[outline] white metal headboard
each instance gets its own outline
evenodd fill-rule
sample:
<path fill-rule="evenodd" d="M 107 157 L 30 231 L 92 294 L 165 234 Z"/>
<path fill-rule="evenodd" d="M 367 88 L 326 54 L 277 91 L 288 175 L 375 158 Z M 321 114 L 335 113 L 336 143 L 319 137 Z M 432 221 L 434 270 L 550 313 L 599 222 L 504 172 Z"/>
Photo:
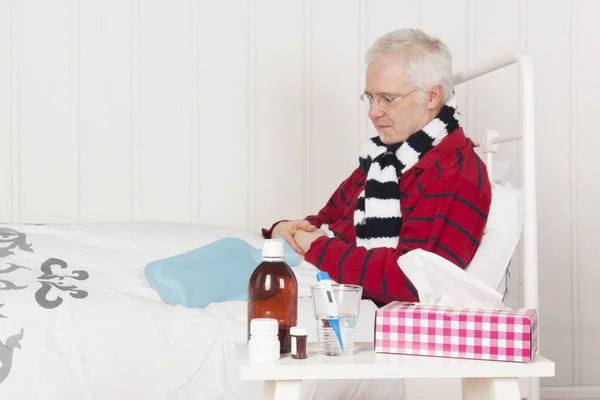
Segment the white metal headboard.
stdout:
<path fill-rule="evenodd" d="M 521 78 L 521 122 L 521 129 L 517 134 L 501 136 L 495 131 L 486 131 L 477 137 L 473 138 L 473 142 L 486 154 L 488 168 L 492 167 L 492 154 L 496 151 L 499 144 L 518 140 L 522 140 L 522 180 L 524 201 L 523 232 L 523 267 L 524 307 L 538 309 L 538 269 L 537 236 L 536 181 L 535 136 L 534 74 L 531 59 L 525 54 L 521 52 L 512 52 L 493 58 L 474 67 L 460 72 L 454 75 L 454 84 L 457 85 L 514 64 L 518 64 Z M 530 379 L 530 399 L 537 400 L 540 396 L 539 379 Z"/>
<path fill-rule="evenodd" d="M 473 139 L 475 145 L 481 148 L 488 158 L 488 165 L 491 169 L 491 156 L 497 149 L 497 144 L 519 140 L 522 140 L 522 156 L 523 160 L 522 181 L 524 198 L 523 257 L 524 287 L 524 308 L 538 308 L 538 273 L 537 250 L 537 229 L 535 151 L 534 108 L 534 77 L 532 64 L 530 59 L 526 54 L 519 52 L 513 52 L 491 59 L 474 67 L 455 74 L 454 79 L 455 85 L 457 85 L 516 63 L 518 63 L 522 80 L 521 91 L 521 130 L 516 135 L 500 136 L 494 131 L 487 131 Z"/>

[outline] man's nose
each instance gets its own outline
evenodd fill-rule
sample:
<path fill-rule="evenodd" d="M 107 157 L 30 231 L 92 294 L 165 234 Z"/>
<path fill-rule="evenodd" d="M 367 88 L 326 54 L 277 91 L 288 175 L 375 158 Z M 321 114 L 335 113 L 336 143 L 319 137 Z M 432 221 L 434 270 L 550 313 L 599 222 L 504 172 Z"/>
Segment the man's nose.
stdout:
<path fill-rule="evenodd" d="M 378 118 L 384 115 L 384 111 L 377 101 L 372 101 L 369 106 L 369 112 L 368 114 L 371 119 Z"/>

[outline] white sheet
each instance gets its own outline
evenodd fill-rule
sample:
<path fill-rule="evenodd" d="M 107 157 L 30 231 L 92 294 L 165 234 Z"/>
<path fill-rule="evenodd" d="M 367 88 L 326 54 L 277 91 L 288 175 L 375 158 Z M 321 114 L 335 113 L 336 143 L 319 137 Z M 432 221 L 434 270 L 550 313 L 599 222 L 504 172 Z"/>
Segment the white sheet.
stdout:
<path fill-rule="evenodd" d="M 188 224 L 160 223 L 130 223 L 124 224 L 52 225 L 0 225 L 0 323 L 0 399 L 247 399 L 260 398 L 260 384 L 239 381 L 234 343 L 244 342 L 246 333 L 246 302 L 214 303 L 205 309 L 189 309 L 165 305 L 144 278 L 143 268 L 149 261 L 181 253 L 226 236 L 240 237 L 259 247 L 261 240 L 259 234 Z M 324 383 L 307 382 L 303 389 L 306 398 L 399 398 L 401 391 L 400 381 L 336 381 Z M 372 341 L 375 307 L 371 301 L 362 301 L 357 340 Z M 311 298 L 302 297 L 299 301 L 299 324 L 309 328 L 311 342 L 315 340 Z M 296 269 L 302 294 L 314 280 L 313 267 L 304 265 Z"/>

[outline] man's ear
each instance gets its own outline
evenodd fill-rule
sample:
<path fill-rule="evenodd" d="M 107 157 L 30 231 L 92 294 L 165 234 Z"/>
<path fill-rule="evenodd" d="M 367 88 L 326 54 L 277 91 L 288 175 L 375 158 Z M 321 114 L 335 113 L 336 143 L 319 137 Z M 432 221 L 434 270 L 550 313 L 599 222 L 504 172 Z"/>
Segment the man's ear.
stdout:
<path fill-rule="evenodd" d="M 443 89 L 440 85 L 436 85 L 427 93 L 427 97 L 428 109 L 433 110 L 438 108 L 441 104 L 440 104 L 442 100 L 443 94 Z"/>

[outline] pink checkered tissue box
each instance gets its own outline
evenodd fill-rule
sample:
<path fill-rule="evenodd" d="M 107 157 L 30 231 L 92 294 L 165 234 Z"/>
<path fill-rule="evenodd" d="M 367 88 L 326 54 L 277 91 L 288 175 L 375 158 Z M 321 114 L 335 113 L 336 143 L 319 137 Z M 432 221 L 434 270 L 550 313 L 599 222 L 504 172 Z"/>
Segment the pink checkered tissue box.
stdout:
<path fill-rule="evenodd" d="M 536 353 L 538 344 L 538 330 L 537 311 L 533 309 L 520 309 L 512 311 L 435 306 L 409 302 L 393 302 L 377 310 L 375 325 L 375 352 L 477 359 L 522 362 L 529 362 Z"/>

